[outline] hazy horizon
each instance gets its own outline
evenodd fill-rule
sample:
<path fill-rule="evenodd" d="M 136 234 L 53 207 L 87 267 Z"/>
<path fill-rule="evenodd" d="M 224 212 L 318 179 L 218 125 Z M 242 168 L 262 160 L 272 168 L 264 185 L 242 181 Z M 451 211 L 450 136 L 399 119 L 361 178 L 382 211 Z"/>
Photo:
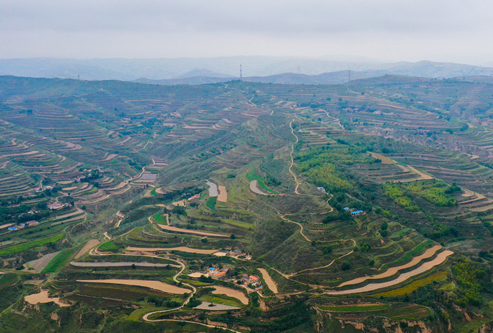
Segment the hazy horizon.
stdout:
<path fill-rule="evenodd" d="M 252 1 L 246 3 L 218 1 L 204 3 L 189 1 L 146 1 L 137 3 L 130 1 L 110 1 L 98 2 L 91 0 L 79 3 L 48 1 L 40 3 L 32 0 L 8 1 L 0 3 L 0 43 L 10 46 L 0 50 L 0 59 L 48 57 L 63 59 L 160 59 L 228 57 L 237 55 L 312 58 L 331 57 L 345 54 L 390 62 L 416 62 L 422 60 L 480 65 L 491 65 L 493 61 L 493 46 L 489 41 L 493 28 L 490 18 L 493 13 L 493 3 L 481 0 L 470 1 L 466 4 L 460 1 L 415 1 L 411 3 L 398 3 L 382 0 L 369 3 L 361 0 L 328 2 L 315 0 L 300 2 L 271 1 L 267 3 Z"/>

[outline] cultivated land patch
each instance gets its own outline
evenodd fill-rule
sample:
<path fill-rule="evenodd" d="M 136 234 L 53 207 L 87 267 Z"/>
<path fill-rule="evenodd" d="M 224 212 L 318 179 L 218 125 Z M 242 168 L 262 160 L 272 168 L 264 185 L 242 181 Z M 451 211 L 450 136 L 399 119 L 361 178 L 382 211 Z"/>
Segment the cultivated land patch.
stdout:
<path fill-rule="evenodd" d="M 46 290 L 42 289 L 39 293 L 30 295 L 24 297 L 25 301 L 31 304 L 35 305 L 39 303 L 48 303 L 53 302 L 61 307 L 68 307 L 72 305 L 63 302 L 57 297 L 49 298 L 49 293 L 47 289 Z"/>
<path fill-rule="evenodd" d="M 389 268 L 388 270 L 380 274 L 367 277 L 362 277 L 351 280 L 343 283 L 338 286 L 343 287 L 349 285 L 353 285 L 361 283 L 367 280 L 374 280 L 381 279 L 393 276 L 400 271 L 415 266 L 423 260 L 433 257 L 437 251 L 438 251 L 443 247 L 439 245 L 436 245 L 428 249 L 421 255 L 413 258 L 412 261 L 404 265 Z"/>
<path fill-rule="evenodd" d="M 250 187 L 251 191 L 257 194 L 266 196 L 269 195 L 258 188 L 258 180 L 255 179 L 250 182 Z"/>
<path fill-rule="evenodd" d="M 377 153 L 375 153 L 371 152 L 370 154 L 375 158 L 380 159 L 383 164 L 387 164 L 387 165 L 391 164 L 395 164 L 397 162 L 395 162 L 381 154 Z"/>
<path fill-rule="evenodd" d="M 86 283 L 90 283 L 113 284 L 122 285 L 137 286 L 151 289 L 160 291 L 165 293 L 176 294 L 184 294 L 192 292 L 188 289 L 181 288 L 170 284 L 159 281 L 140 280 L 124 279 L 107 279 L 105 280 L 77 280 L 77 282 Z"/>
<path fill-rule="evenodd" d="M 230 236 L 219 234 L 210 233 L 184 229 L 166 225 L 157 224 L 160 228 L 166 231 L 187 234 L 205 236 L 213 237 L 226 238 Z"/>
<path fill-rule="evenodd" d="M 322 310 L 333 312 L 356 312 L 377 311 L 382 310 L 390 307 L 390 304 L 370 303 L 365 303 L 363 304 L 341 305 L 336 305 L 332 306 L 326 305 L 319 305 L 318 307 Z"/>
<path fill-rule="evenodd" d="M 150 268 L 148 267 L 163 268 L 169 267 L 182 268 L 178 265 L 166 264 L 153 263 L 143 262 L 71 262 L 70 264 L 75 267 L 143 267 Z"/>
<path fill-rule="evenodd" d="M 25 265 L 27 270 L 30 268 L 34 269 L 35 273 L 40 273 L 49 263 L 54 257 L 56 257 L 59 252 L 55 252 L 53 253 L 47 254 L 40 258 L 39 259 L 28 262 Z"/>
<path fill-rule="evenodd" d="M 363 293 L 369 292 L 390 287 L 394 286 L 407 280 L 412 277 L 419 275 L 441 264 L 447 259 L 447 257 L 453 254 L 453 251 L 445 250 L 437 255 L 435 259 L 431 261 L 423 263 L 422 265 L 415 269 L 411 271 L 404 273 L 400 274 L 396 279 L 386 282 L 376 283 L 372 283 L 362 287 L 354 289 L 339 291 L 329 291 L 325 293 L 332 295 L 345 295 Z"/>
<path fill-rule="evenodd" d="M 199 306 L 194 307 L 194 309 L 204 310 L 211 311 L 222 311 L 237 310 L 241 309 L 238 307 L 220 304 L 215 304 L 208 302 L 203 301 Z"/>
<path fill-rule="evenodd" d="M 245 305 L 247 305 L 249 301 L 248 299 L 241 291 L 226 287 L 222 286 L 218 286 L 214 285 L 213 287 L 215 290 L 211 293 L 215 294 L 219 294 L 224 295 L 235 298 L 239 300 Z"/>
<path fill-rule="evenodd" d="M 214 183 L 208 180 L 207 179 L 206 183 L 209 187 L 209 196 L 212 197 L 217 197 L 219 194 L 218 186 Z"/>
<path fill-rule="evenodd" d="M 265 282 L 271 291 L 275 294 L 279 293 L 278 292 L 278 288 L 277 285 L 265 268 L 258 268 L 259 272 L 260 271 Z"/>
<path fill-rule="evenodd" d="M 80 251 L 76 254 L 75 259 L 77 259 L 79 258 L 86 253 L 92 248 L 101 243 L 99 242 L 101 241 L 94 239 L 92 239 L 88 241 Z"/>
<path fill-rule="evenodd" d="M 217 252 L 220 250 L 214 250 L 198 249 L 186 247 L 182 247 L 162 248 L 149 248 L 131 247 L 127 247 L 128 252 L 129 251 L 148 252 L 152 252 L 173 251 L 178 251 L 190 253 L 207 254 L 212 254 Z"/>
<path fill-rule="evenodd" d="M 222 202 L 227 202 L 228 197 L 226 187 L 224 186 L 219 186 L 219 194 L 217 198 L 217 201 Z"/>

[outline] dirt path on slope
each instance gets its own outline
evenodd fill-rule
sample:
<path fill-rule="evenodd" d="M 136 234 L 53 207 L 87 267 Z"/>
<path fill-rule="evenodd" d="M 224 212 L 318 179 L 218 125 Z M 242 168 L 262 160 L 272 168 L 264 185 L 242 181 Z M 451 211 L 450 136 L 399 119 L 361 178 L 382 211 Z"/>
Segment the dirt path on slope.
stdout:
<path fill-rule="evenodd" d="M 300 233 L 307 241 L 311 242 L 311 241 L 303 232 L 304 229 L 302 224 L 294 221 L 292 221 L 284 217 L 286 216 L 279 214 L 280 216 L 284 221 L 296 224 L 299 226 L 300 226 Z"/>
<path fill-rule="evenodd" d="M 301 183 L 298 179 L 294 172 L 293 173 L 292 168 L 294 165 L 294 160 L 293 155 L 294 151 L 294 147 L 299 141 L 299 140 L 298 136 L 294 133 L 294 129 L 292 125 L 294 121 L 294 118 L 290 123 L 291 132 L 292 134 L 296 139 L 295 143 L 292 145 L 290 154 L 291 162 L 290 166 L 289 167 L 289 171 L 294 178 L 296 185 L 295 189 L 295 193 L 299 195 L 300 194 L 298 190 L 299 187 Z"/>

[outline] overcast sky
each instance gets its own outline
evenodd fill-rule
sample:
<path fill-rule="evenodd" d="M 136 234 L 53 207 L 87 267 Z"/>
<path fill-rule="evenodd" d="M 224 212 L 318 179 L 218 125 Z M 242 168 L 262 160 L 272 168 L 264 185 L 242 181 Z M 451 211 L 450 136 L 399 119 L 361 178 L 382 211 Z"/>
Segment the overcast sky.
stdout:
<path fill-rule="evenodd" d="M 179 0 L 175 1 L 161 0 L 1 0 L 0 8 L 0 58 L 39 57 L 80 58 L 153 58 L 210 57 L 240 55 L 294 56 L 313 57 L 336 55 L 351 55 L 391 61 L 416 61 L 420 60 L 449 61 L 476 64 L 493 63 L 493 0 L 305 0 L 301 1 L 283 0 Z"/>

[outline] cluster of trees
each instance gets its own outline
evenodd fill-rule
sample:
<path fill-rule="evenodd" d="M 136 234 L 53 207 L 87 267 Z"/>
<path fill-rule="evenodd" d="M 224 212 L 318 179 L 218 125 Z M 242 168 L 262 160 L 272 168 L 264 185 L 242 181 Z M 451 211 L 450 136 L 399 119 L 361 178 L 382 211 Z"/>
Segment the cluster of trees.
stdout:
<path fill-rule="evenodd" d="M 466 260 L 461 260 L 460 262 L 453 266 L 452 271 L 459 287 L 458 297 L 455 301 L 455 303 L 461 306 L 473 305 L 478 306 L 483 303 L 481 291 L 491 292 L 493 289 L 493 284 L 491 278 L 492 272 L 483 267 L 479 264 Z"/>
<path fill-rule="evenodd" d="M 384 194 L 391 199 L 397 204 L 403 208 L 409 211 L 418 211 L 419 208 L 413 201 L 410 197 L 406 195 L 405 191 L 395 184 L 384 184 Z"/>
<path fill-rule="evenodd" d="M 297 171 L 308 177 L 316 186 L 320 186 L 331 192 L 350 191 L 355 188 L 354 181 L 351 175 L 347 173 L 347 166 L 357 163 L 373 163 L 374 159 L 370 158 L 365 154 L 366 148 L 355 147 L 349 146 L 343 139 L 336 138 L 345 144 L 343 147 L 327 146 L 311 149 L 308 151 L 300 153 L 295 159 L 299 161 Z"/>
<path fill-rule="evenodd" d="M 433 181 L 429 182 L 421 182 L 413 182 L 406 185 L 388 184 L 384 184 L 384 192 L 387 197 L 394 200 L 395 203 L 409 211 L 418 211 L 419 207 L 414 202 L 409 194 L 411 193 L 421 197 L 437 206 L 446 207 L 457 205 L 457 201 L 451 196 L 456 192 L 462 190 L 455 184 L 448 186 L 446 183 Z"/>
<path fill-rule="evenodd" d="M 448 186 L 446 183 L 434 181 L 428 182 L 416 182 L 403 186 L 407 189 L 437 206 L 446 207 L 457 205 L 457 201 L 452 197 L 452 194 L 462 190 L 455 184 Z"/>

